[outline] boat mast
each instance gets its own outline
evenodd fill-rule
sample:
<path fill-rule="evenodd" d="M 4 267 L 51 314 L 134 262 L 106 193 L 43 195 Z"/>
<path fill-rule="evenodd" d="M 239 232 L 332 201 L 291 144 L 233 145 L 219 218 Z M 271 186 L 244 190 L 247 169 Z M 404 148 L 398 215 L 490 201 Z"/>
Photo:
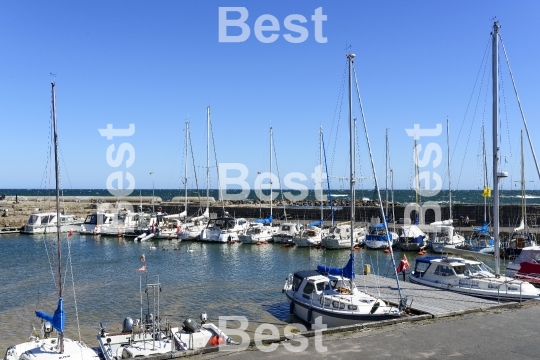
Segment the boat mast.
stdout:
<path fill-rule="evenodd" d="M 386 143 L 385 141 L 386 151 L 386 162 L 385 166 L 386 176 L 386 192 L 385 190 L 386 196 L 386 214 L 387 218 L 389 216 L 388 209 L 388 193 L 389 187 L 388 189 L 388 185 L 389 157 L 389 147 L 388 132 L 388 128 L 386 128 L 386 133 L 385 137 Z"/>
<path fill-rule="evenodd" d="M 524 228 L 523 230 L 525 234 L 528 234 L 527 223 L 526 218 L 527 220 L 526 213 L 526 204 L 525 183 L 524 162 L 524 147 L 523 134 L 523 130 L 521 130 L 521 181 L 522 203 L 522 220 L 524 224 Z"/>
<path fill-rule="evenodd" d="M 207 211 L 209 208 L 209 192 L 210 172 L 209 154 L 210 150 L 210 108 L 211 107 L 207 106 L 207 168 L 206 166 L 207 174 L 207 187 L 206 191 L 207 205 Z"/>
<path fill-rule="evenodd" d="M 184 178 L 185 188 L 185 205 L 186 217 L 187 215 L 188 197 L 187 192 L 188 194 L 188 180 L 187 176 L 188 170 L 188 148 L 189 128 L 189 122 L 185 122 L 186 131 L 185 140 L 185 174 Z"/>
<path fill-rule="evenodd" d="M 320 165 L 320 195 L 320 211 L 321 229 L 323 226 L 323 192 L 322 173 L 323 169 L 322 165 L 323 163 L 322 156 L 323 158 L 323 153 L 322 142 L 323 144 L 322 135 L 322 125 L 320 125 L 319 132 L 319 144 L 320 150 L 319 148 L 320 157 L 319 161 Z"/>
<path fill-rule="evenodd" d="M 273 135 L 273 129 L 274 128 L 270 127 L 270 222 L 272 222 L 273 199 L 272 184 L 272 153 L 273 149 L 272 145 Z"/>
<path fill-rule="evenodd" d="M 484 176 L 484 192 L 488 186 L 487 171 L 487 156 L 486 152 L 485 133 L 485 129 L 483 125 L 482 127 L 483 147 L 483 164 L 484 172 L 483 170 Z M 487 222 L 487 196 L 484 196 L 484 224 L 488 223 Z"/>
<path fill-rule="evenodd" d="M 420 182 L 419 175 L 418 157 L 417 148 L 417 143 L 416 134 L 414 134 L 414 153 L 415 173 L 415 188 L 416 200 L 416 204 L 419 204 Z"/>
<path fill-rule="evenodd" d="M 354 234 L 355 212 L 355 183 L 356 179 L 355 172 L 355 132 L 356 126 L 353 118 L 352 107 L 352 73 L 353 59 L 355 58 L 355 54 L 347 54 L 349 71 L 349 122 L 350 144 L 350 199 L 351 197 L 350 206 L 350 216 L 351 238 L 351 254 L 353 253 L 354 243 Z M 353 280 L 351 278 L 351 290 Z"/>
<path fill-rule="evenodd" d="M 59 188 L 59 172 L 58 149 L 58 137 L 57 133 L 56 110 L 55 87 L 55 83 L 52 81 L 52 111 L 54 139 L 55 170 L 56 199 L 56 213 L 57 222 L 56 226 L 57 230 L 57 245 L 58 267 L 58 294 L 59 298 L 62 298 L 62 269 L 61 265 L 62 261 L 61 252 L 61 241 L 60 237 L 61 233 L 60 204 L 59 199 L 60 195 Z M 64 339 L 63 332 L 58 332 L 59 348 L 59 353 L 64 353 Z"/>
<path fill-rule="evenodd" d="M 499 252 L 500 248 L 499 229 L 499 188 L 498 184 L 499 178 L 498 166 L 499 160 L 498 129 L 498 36 L 500 27 L 498 22 L 494 22 L 492 36 L 492 65 L 493 89 L 492 87 L 493 95 L 493 124 L 493 177 L 493 214 L 495 246 L 494 252 L 495 260 L 495 272 L 496 276 L 500 276 Z"/>
<path fill-rule="evenodd" d="M 448 156 L 447 165 L 448 177 L 449 197 L 449 219 L 452 220 L 452 206 L 451 187 L 450 166 L 450 149 L 449 128 L 449 121 L 447 118 L 447 152 Z"/>

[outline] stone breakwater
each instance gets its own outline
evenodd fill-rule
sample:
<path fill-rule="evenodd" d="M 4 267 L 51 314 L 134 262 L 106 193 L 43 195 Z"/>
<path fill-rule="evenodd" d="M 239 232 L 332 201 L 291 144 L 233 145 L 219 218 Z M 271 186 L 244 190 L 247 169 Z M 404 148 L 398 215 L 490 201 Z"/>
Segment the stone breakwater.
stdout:
<path fill-rule="evenodd" d="M 171 214 L 180 212 L 184 210 L 184 197 L 173 198 L 171 202 L 164 202 L 160 197 L 116 197 L 98 196 L 96 197 L 63 197 L 60 203 L 62 213 L 75 215 L 83 219 L 94 211 L 112 211 L 116 208 L 132 208 L 136 211 L 142 204 L 143 211 L 152 211 L 152 201 L 156 210 Z M 55 211 L 55 201 L 53 196 L 30 196 L 17 198 L 10 196 L 0 201 L 0 226 L 23 227 L 31 213 Z M 252 219 L 270 216 L 270 201 L 247 200 L 239 201 L 217 201 L 213 198 L 209 198 L 210 212 L 219 215 L 223 212 L 223 208 L 232 216 Z M 286 213 L 288 220 L 304 222 L 321 219 L 320 201 L 299 201 L 295 202 L 276 200 L 273 203 L 272 215 L 276 221 L 283 221 Z M 452 210 L 452 216 L 454 220 L 454 226 L 460 226 L 459 217 L 468 217 L 472 225 L 480 226 L 483 222 L 484 214 L 484 204 L 454 204 Z M 361 223 L 370 223 L 375 218 L 380 218 L 380 208 L 374 201 L 358 200 L 355 204 L 355 219 Z M 517 226 L 521 218 L 521 205 L 501 205 L 500 210 L 500 221 L 501 227 L 512 228 Z M 392 214 L 392 204 L 388 204 L 390 218 L 394 218 L 397 224 L 402 224 L 414 220 L 414 213 L 405 214 L 406 204 L 396 203 Z M 350 205 L 348 200 L 334 200 L 332 204 L 334 208 L 334 221 L 347 221 L 350 216 Z M 533 230 L 540 225 L 540 205 L 528 205 L 527 210 L 527 222 Z M 204 209 L 206 205 L 206 197 L 189 197 L 188 202 L 188 214 L 194 214 Z M 323 219 L 329 223 L 332 216 L 330 204 L 327 200 L 323 205 Z M 435 211 L 427 210 L 424 215 L 426 224 L 435 221 Z M 448 219 L 450 216 L 448 207 L 441 206 L 441 219 Z M 489 221 L 491 214 L 490 207 L 487 216 Z M 387 208 L 385 202 L 382 208 Z"/>

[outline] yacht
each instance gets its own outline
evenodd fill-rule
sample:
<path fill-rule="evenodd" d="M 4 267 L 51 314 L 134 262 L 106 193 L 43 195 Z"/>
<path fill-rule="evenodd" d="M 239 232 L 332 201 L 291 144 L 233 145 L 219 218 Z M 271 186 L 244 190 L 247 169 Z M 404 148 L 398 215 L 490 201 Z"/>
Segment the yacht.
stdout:
<path fill-rule="evenodd" d="M 200 233 L 200 240 L 208 242 L 222 242 L 222 243 L 235 241 L 239 240 L 238 234 L 244 232 L 248 226 L 248 222 L 243 218 L 222 217 L 215 219 L 210 219 L 205 229 Z"/>
<path fill-rule="evenodd" d="M 32 213 L 21 231 L 22 233 L 31 234 L 36 234 L 53 233 L 57 232 L 57 212 L 47 212 L 43 213 Z M 67 232 L 78 229 L 81 222 L 75 215 L 64 215 L 60 214 L 60 232 Z"/>
<path fill-rule="evenodd" d="M 243 233 L 238 235 L 240 240 L 242 243 L 249 244 L 255 244 L 260 243 L 272 241 L 272 237 L 277 229 L 276 227 L 265 225 L 261 223 L 252 223 L 247 230 Z"/>
<path fill-rule="evenodd" d="M 400 250 L 411 251 L 417 251 L 423 249 L 428 245 L 426 240 L 427 236 L 417 225 L 406 225 L 402 227 L 402 235 L 398 238 Z"/>
<path fill-rule="evenodd" d="M 292 239 L 295 245 L 299 247 L 308 247 L 315 246 L 320 244 L 323 236 L 326 236 L 328 230 L 324 230 L 319 227 L 315 226 L 309 226 L 309 225 L 299 233 Z"/>
<path fill-rule="evenodd" d="M 365 238 L 365 245 L 372 249 L 387 249 L 389 245 L 388 237 L 385 228 L 385 226 L 382 222 L 381 224 L 371 225 L 369 229 L 368 233 Z M 389 231 L 388 234 L 390 237 L 390 242 L 393 246 L 397 245 L 399 237 L 397 233 Z"/>
<path fill-rule="evenodd" d="M 528 247 L 524 247 L 517 258 L 513 261 L 507 264 L 506 269 L 506 276 L 513 277 L 531 282 L 534 286 L 540 286 L 540 246 L 532 246 Z"/>
<path fill-rule="evenodd" d="M 321 243 L 325 248 L 330 249 L 349 249 L 351 246 L 350 222 L 342 223 L 335 226 L 330 227 L 328 235 L 324 236 L 321 241 Z M 363 227 L 354 227 L 354 236 L 355 244 L 352 246 L 359 245 L 363 245 L 365 240 L 366 233 L 366 229 Z"/>
<path fill-rule="evenodd" d="M 527 282 L 504 276 L 497 276 L 490 271 L 482 262 L 474 260 L 468 260 L 456 257 L 420 257 L 416 259 L 414 271 L 409 276 L 410 282 L 474 296 L 491 299 L 512 300 L 522 300 L 537 298 L 540 290 L 536 288 L 531 284 Z"/>
<path fill-rule="evenodd" d="M 273 235 L 273 241 L 276 243 L 292 243 L 293 237 L 297 235 L 302 229 L 302 225 L 298 223 L 286 222 L 280 224 L 276 234 Z"/>
<path fill-rule="evenodd" d="M 449 247 L 454 248 L 463 246 L 465 242 L 465 238 L 461 235 L 457 233 L 452 225 L 452 220 L 446 220 L 448 221 L 436 222 L 430 224 L 432 230 L 430 235 L 432 251 L 438 253 L 442 253 L 444 247 Z"/>

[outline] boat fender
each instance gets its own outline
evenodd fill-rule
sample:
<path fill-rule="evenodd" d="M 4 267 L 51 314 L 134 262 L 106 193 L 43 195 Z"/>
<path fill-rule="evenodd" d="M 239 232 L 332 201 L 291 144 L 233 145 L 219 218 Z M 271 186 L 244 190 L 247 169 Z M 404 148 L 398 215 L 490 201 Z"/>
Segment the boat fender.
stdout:
<path fill-rule="evenodd" d="M 379 301 L 377 301 L 373 306 L 371 310 L 370 309 L 370 314 L 374 314 L 378 309 L 380 305 Z"/>
<path fill-rule="evenodd" d="M 295 303 L 291 301 L 289 309 L 291 316 L 294 312 Z"/>

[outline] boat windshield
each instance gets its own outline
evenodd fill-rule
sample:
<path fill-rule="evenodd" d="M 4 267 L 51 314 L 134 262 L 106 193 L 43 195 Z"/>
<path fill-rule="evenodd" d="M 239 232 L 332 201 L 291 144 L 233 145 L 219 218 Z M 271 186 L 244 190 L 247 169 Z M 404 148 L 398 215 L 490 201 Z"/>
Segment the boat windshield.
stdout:
<path fill-rule="evenodd" d="M 43 216 L 41 220 L 41 224 L 44 225 L 46 225 L 50 223 L 56 223 L 52 221 L 55 216 L 53 215 L 49 215 L 47 216 Z"/>
<path fill-rule="evenodd" d="M 39 216 L 37 215 L 31 215 L 28 221 L 28 224 L 31 225 L 35 225 L 37 224 L 39 220 Z"/>
<path fill-rule="evenodd" d="M 288 231 L 290 230 L 290 226 L 288 225 L 282 225 L 281 230 L 284 231 Z"/>
<path fill-rule="evenodd" d="M 482 272 L 484 273 L 489 272 L 485 265 L 481 264 L 463 264 L 461 265 L 456 265 L 453 267 L 457 275 L 463 274 L 466 275 L 474 275 Z"/>
<path fill-rule="evenodd" d="M 526 262 L 540 263 L 540 250 L 523 250 L 516 261 L 517 263 Z"/>

